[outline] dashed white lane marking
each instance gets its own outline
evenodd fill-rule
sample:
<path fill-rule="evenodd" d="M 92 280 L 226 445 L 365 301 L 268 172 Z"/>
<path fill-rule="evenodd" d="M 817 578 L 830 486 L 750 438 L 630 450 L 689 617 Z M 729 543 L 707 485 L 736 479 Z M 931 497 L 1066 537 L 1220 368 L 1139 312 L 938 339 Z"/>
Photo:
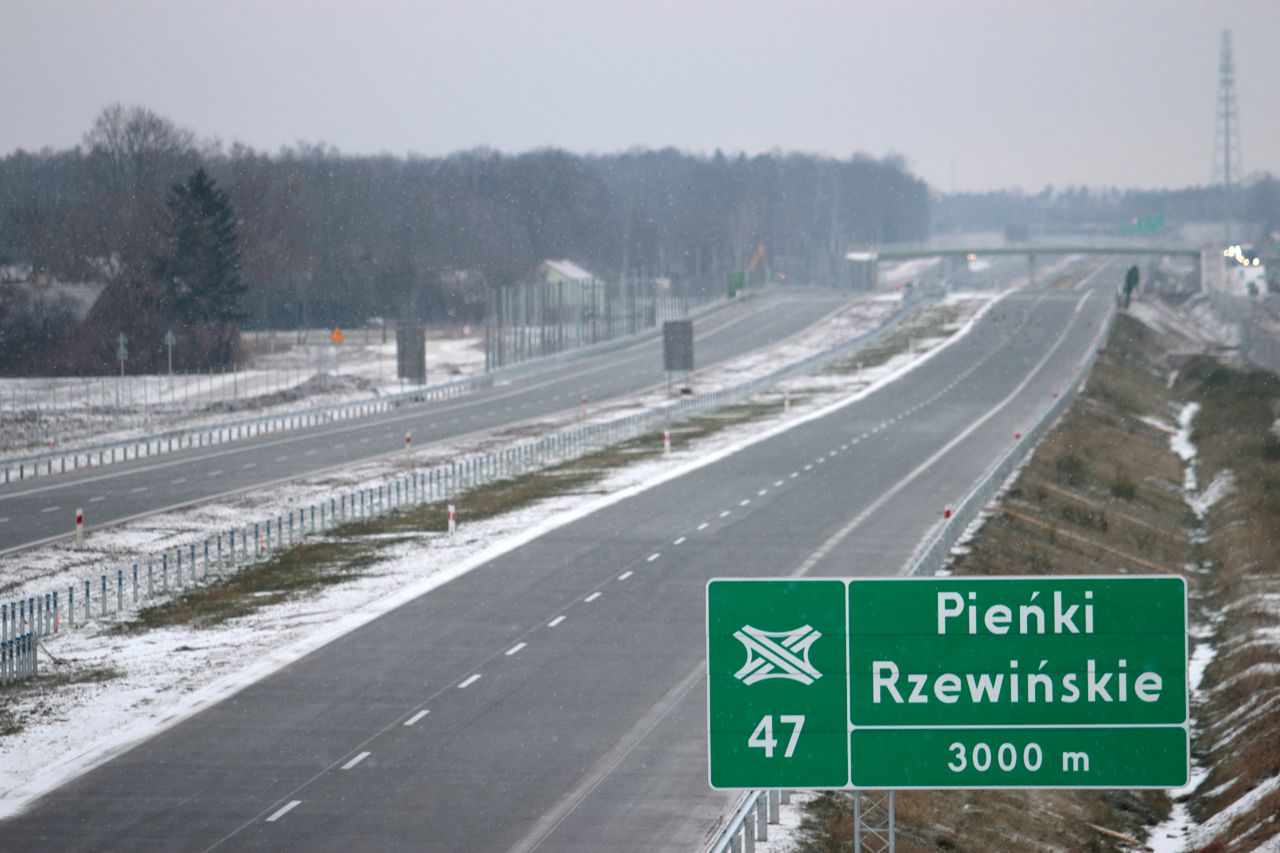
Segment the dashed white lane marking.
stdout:
<path fill-rule="evenodd" d="M 584 602 L 592 602 L 600 597 L 602 594 L 601 592 L 597 591 L 585 597 Z"/>
<path fill-rule="evenodd" d="M 672 542 L 673 545 L 677 546 L 684 543 L 686 540 L 686 536 L 682 536 Z"/>
<path fill-rule="evenodd" d="M 130 490 L 130 493 L 140 493 L 146 491 L 148 487 L 144 486 L 140 486 Z"/>
<path fill-rule="evenodd" d="M 646 557 L 646 562 L 652 562 L 660 557 L 660 552 L 656 552 Z"/>
<path fill-rule="evenodd" d="M 799 472 L 797 471 L 793 471 L 789 476 L 791 477 L 789 478 L 794 478 L 798 477 Z"/>
<path fill-rule="evenodd" d="M 280 455 L 275 457 L 275 461 L 280 462 L 287 461 L 288 456 L 284 455 Z"/>
<path fill-rule="evenodd" d="M 314 455 L 318 453 L 318 450 L 313 448 L 314 449 L 311 449 L 306 451 L 305 455 L 309 456 Z"/>
<path fill-rule="evenodd" d="M 710 524 L 706 522 L 700 523 L 696 529 L 699 531 L 706 529 Z"/>
<path fill-rule="evenodd" d="M 293 800 L 266 818 L 266 822 L 274 822 L 278 820 L 301 803 L 301 800 Z"/>
<path fill-rule="evenodd" d="M 477 673 L 472 675 L 463 681 L 458 685 L 459 689 L 464 689 L 477 681 L 481 678 L 481 674 Z"/>
<path fill-rule="evenodd" d="M 371 753 L 367 751 L 363 751 L 354 757 L 340 768 L 343 770 L 350 770 L 370 755 Z"/>
<path fill-rule="evenodd" d="M 510 656 L 516 654 L 528 645 L 524 642 L 520 642 L 505 652 L 505 656 Z"/>
<path fill-rule="evenodd" d="M 89 502 L 92 503 L 99 502 L 105 499 L 106 496 L 97 496 L 89 498 Z"/>
<path fill-rule="evenodd" d="M 170 483 L 175 485 L 179 484 L 187 483 L 187 478 L 183 477 L 174 479 Z"/>
<path fill-rule="evenodd" d="M 0 518 L 0 524 L 8 522 L 10 519 L 10 517 L 3 517 L 5 518 Z"/>
<path fill-rule="evenodd" d="M 812 470 L 813 466 L 812 464 L 807 464 L 804 466 L 804 470 L 809 471 L 807 470 Z"/>
<path fill-rule="evenodd" d="M 360 443 L 368 443 L 370 440 L 370 438 L 366 437 L 360 439 Z"/>
<path fill-rule="evenodd" d="M 563 615 L 556 617 L 548 623 L 548 627 L 555 627 L 564 621 L 566 617 Z"/>
<path fill-rule="evenodd" d="M 617 577 L 618 581 L 622 581 L 632 576 L 633 572 L 629 570 Z"/>
<path fill-rule="evenodd" d="M 780 487 L 784 484 L 784 480 L 779 480 L 774 482 L 774 487 Z"/>
<path fill-rule="evenodd" d="M 726 517 L 731 514 L 729 510 L 725 510 L 720 513 L 718 517 L 722 518 Z"/>
<path fill-rule="evenodd" d="M 430 713 L 430 710 L 425 709 L 416 713 L 402 724 L 407 727 L 412 726 Z"/>
<path fill-rule="evenodd" d="M 760 489 L 757 493 L 758 496 L 764 496 L 767 494 L 768 490 L 766 489 Z"/>
<path fill-rule="evenodd" d="M 741 501 L 740 500 L 739 506 L 746 506 L 750 504 L 750 499 L 745 499 Z"/>
<path fill-rule="evenodd" d="M 61 506 L 53 506 L 47 507 L 41 510 L 42 513 L 46 513 L 58 510 Z"/>
<path fill-rule="evenodd" d="M 256 463 L 248 462 L 241 466 L 242 469 L 250 469 L 254 468 Z"/>
<path fill-rule="evenodd" d="M 224 473 L 220 470 L 216 470 L 208 472 L 206 476 L 212 477 L 213 476 L 218 476 Z"/>

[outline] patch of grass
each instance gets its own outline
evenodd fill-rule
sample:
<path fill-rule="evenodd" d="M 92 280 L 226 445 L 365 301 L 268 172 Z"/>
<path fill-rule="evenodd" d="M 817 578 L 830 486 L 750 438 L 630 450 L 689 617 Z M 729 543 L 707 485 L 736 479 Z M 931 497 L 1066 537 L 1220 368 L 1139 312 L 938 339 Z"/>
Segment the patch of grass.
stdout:
<path fill-rule="evenodd" d="M 16 715 L 6 708 L 0 706 L 0 738 L 19 733 L 24 728 L 23 723 Z"/>
<path fill-rule="evenodd" d="M 1077 486 L 1084 484 L 1089 480 L 1089 473 L 1088 468 L 1083 459 L 1078 454 L 1069 451 L 1060 455 L 1055 461 L 1055 469 L 1060 476 L 1068 485 Z"/>
<path fill-rule="evenodd" d="M 354 579 L 377 563 L 381 551 L 419 536 L 447 532 L 447 501 L 435 501 L 374 518 L 350 521 L 332 529 L 324 536 L 276 552 L 262 563 L 242 568 L 206 586 L 190 589 L 169 600 L 143 609 L 132 619 L 114 626 L 113 632 L 129 634 L 182 624 L 204 629 L 255 613 L 260 609 Z M 558 496 L 586 490 L 613 470 L 663 453 L 662 433 L 658 431 L 550 467 L 476 487 L 451 499 L 456 507 L 460 525 L 485 520 Z M 782 403 L 764 404 L 736 404 L 671 427 L 672 449 L 678 449 L 730 427 L 777 413 Z"/>
<path fill-rule="evenodd" d="M 211 627 L 252 613 L 300 594 L 347 581 L 376 560 L 377 551 L 398 540 L 359 541 L 337 536 L 308 542 L 278 552 L 262 563 L 244 568 L 207 586 L 191 589 L 170 600 L 140 610 L 134 619 L 116 625 L 113 630 L 120 633 L 135 633 L 156 628 L 184 625 Z"/>
<path fill-rule="evenodd" d="M 17 714 L 10 705 L 21 699 L 46 694 L 61 688 L 79 684 L 105 682 L 122 677 L 123 671 L 113 667 L 94 667 L 59 671 L 59 666 L 51 662 L 47 656 L 42 654 L 39 675 L 0 686 L 0 738 L 21 732 L 25 726 L 25 719 Z"/>
<path fill-rule="evenodd" d="M 1132 501 L 1137 495 L 1137 486 L 1125 466 L 1117 466 L 1115 476 L 1110 486 L 1111 495 L 1121 500 Z"/>

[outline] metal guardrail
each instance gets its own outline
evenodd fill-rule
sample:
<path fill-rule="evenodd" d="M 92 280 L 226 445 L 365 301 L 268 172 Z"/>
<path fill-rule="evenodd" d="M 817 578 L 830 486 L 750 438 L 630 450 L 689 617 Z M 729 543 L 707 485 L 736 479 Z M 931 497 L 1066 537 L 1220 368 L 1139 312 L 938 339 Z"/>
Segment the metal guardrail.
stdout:
<path fill-rule="evenodd" d="M 7 684 L 38 675 L 38 641 L 34 633 L 28 632 L 0 641 L 0 685 Z"/>
<path fill-rule="evenodd" d="M 82 578 L 63 589 L 24 594 L 0 606 L 4 636 L 34 624 L 38 635 L 58 632 L 65 621 L 68 628 L 97 619 L 115 618 L 269 558 L 281 547 L 289 547 L 341 524 L 374 518 L 402 508 L 455 499 L 471 489 L 579 457 L 612 444 L 634 439 L 650 430 L 718 408 L 775 386 L 779 381 L 816 368 L 888 333 L 925 300 L 907 302 L 882 325 L 842 343 L 764 376 L 700 396 L 683 398 L 673 403 L 606 422 L 578 427 L 392 479 L 378 486 L 332 495 L 325 500 L 219 533 L 172 548 L 130 566 L 98 571 L 94 577 Z"/>
<path fill-rule="evenodd" d="M 303 428 L 385 412 L 406 404 L 448 399 L 545 370 L 560 363 L 591 355 L 617 350 L 660 335 L 659 327 L 645 329 L 639 333 L 526 361 L 483 374 L 435 386 L 424 386 L 390 395 L 334 405 L 301 412 L 284 413 L 164 432 L 149 437 L 72 447 L 50 452 L 0 459 L 3 483 L 7 483 L 133 460 L 175 451 L 210 446 L 261 435 Z M 693 310 L 691 317 L 705 316 L 735 303 L 724 300 Z"/>
<path fill-rule="evenodd" d="M 780 804 L 789 804 L 791 791 L 771 789 L 750 791 L 743 796 L 733 814 L 711 846 L 707 848 L 707 853 L 754 853 L 756 841 L 768 841 L 768 826 L 779 823 Z"/>
<path fill-rule="evenodd" d="M 144 438 L 77 447 L 52 452 L 0 460 L 4 483 L 73 471 L 83 467 L 95 467 L 182 450 L 211 446 L 250 437 L 323 424 L 387 411 L 408 403 L 448 399 L 494 384 L 494 375 L 484 375 L 455 381 L 437 386 L 426 386 L 388 396 L 318 408 L 310 411 L 261 416 L 252 419 L 166 432 Z"/>
<path fill-rule="evenodd" d="M 950 519 L 938 529 L 910 559 L 905 574 L 911 576 L 936 573 L 949 561 L 951 547 L 983 509 L 999 492 L 1003 485 L 1071 403 L 1100 353 L 1100 345 L 1090 350 L 1069 386 L 1040 415 L 1019 441 L 1002 454 L 955 506 Z M 726 850 L 738 853 L 754 851 L 754 840 L 767 840 L 767 829 L 760 822 L 761 803 L 766 791 L 748 791 L 730 819 L 707 849 L 708 853 L 721 853 Z M 1113 303 L 1097 340 L 1105 341 L 1116 314 Z M 778 822 L 771 812 L 770 822 Z"/>

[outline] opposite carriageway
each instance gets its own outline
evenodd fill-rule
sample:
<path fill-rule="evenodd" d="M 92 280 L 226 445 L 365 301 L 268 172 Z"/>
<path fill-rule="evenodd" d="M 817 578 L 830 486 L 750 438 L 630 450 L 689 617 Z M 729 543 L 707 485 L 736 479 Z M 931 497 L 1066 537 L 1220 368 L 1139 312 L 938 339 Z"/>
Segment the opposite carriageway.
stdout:
<path fill-rule="evenodd" d="M 75 509 L 84 508 L 91 528 L 355 464 L 402 451 L 405 432 L 412 432 L 415 453 L 428 444 L 578 409 L 584 397 L 592 405 L 662 384 L 660 341 L 651 338 L 582 360 L 571 360 L 453 400 L 407 407 L 359 419 L 268 435 L 224 445 L 186 450 L 98 469 L 87 469 L 39 480 L 0 486 L 0 555 L 71 536 Z M 714 364 L 798 333 L 845 303 L 848 294 L 795 288 L 762 296 L 696 320 L 699 366 Z"/>

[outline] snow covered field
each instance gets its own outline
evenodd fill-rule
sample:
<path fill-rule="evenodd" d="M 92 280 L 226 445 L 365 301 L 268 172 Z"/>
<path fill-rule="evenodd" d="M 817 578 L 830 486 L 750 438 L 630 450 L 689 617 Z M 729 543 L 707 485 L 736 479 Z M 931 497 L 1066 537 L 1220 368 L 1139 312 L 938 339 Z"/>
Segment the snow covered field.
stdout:
<path fill-rule="evenodd" d="M 686 449 L 612 471 L 592 494 L 556 496 L 532 507 L 466 526 L 454 537 L 424 533 L 384 551 L 376 566 L 347 583 L 278 604 L 209 629 L 158 629 L 132 635 L 112 634 L 108 622 L 49 637 L 44 664 L 56 657 L 59 672 L 114 671 L 114 677 L 54 687 L 34 687 L 15 696 L 7 710 L 21 723 L 21 730 L 0 740 L 0 762 L 10 771 L 0 783 L 0 814 L 10 813 L 40 793 L 369 620 L 545 532 L 630 495 L 728 455 L 742 447 L 844 405 L 920 363 L 939 348 L 937 340 L 916 342 L 915 351 L 858 373 L 796 378 L 781 385 L 797 401 L 790 411 L 726 429 Z M 37 550 L 0 564 L 0 581 L 38 583 L 44 588 L 89 574 L 89 566 L 111 565 L 254 518 L 260 518 L 343 489 L 384 482 L 388 475 L 404 472 L 403 455 L 397 451 L 381 461 L 170 515 L 160 515 L 93 535 L 88 553 L 55 546 Z M 809 331 L 747 358 L 697 374 L 694 388 L 703 393 L 769 373 L 781 364 L 825 349 L 877 324 L 897 306 L 896 298 L 870 298 L 856 302 Z M 522 438 L 582 421 L 574 413 L 430 448 L 414 461 L 420 464 L 499 445 L 513 435 Z M 588 420 L 606 420 L 664 402 L 666 395 L 656 392 L 616 401 L 587 413 Z M 956 295 L 947 301 L 957 327 L 991 301 L 991 292 Z M 271 650 L 246 659 L 243 649 Z"/>
<path fill-rule="evenodd" d="M 349 336 L 339 348 L 329 343 L 324 332 L 311 332 L 306 343 L 296 343 L 295 333 L 281 333 L 276 339 L 247 342 L 257 351 L 254 368 L 228 373 L 93 377 L 0 379 L 0 455 L 15 456 L 47 450 L 138 438 L 159 431 L 203 426 L 251 416 L 280 414 L 380 397 L 407 389 L 396 376 L 394 336 L 384 345 L 379 334 Z M 469 330 L 453 337 L 427 335 L 427 382 L 433 386 L 484 372 L 483 338 Z"/>

